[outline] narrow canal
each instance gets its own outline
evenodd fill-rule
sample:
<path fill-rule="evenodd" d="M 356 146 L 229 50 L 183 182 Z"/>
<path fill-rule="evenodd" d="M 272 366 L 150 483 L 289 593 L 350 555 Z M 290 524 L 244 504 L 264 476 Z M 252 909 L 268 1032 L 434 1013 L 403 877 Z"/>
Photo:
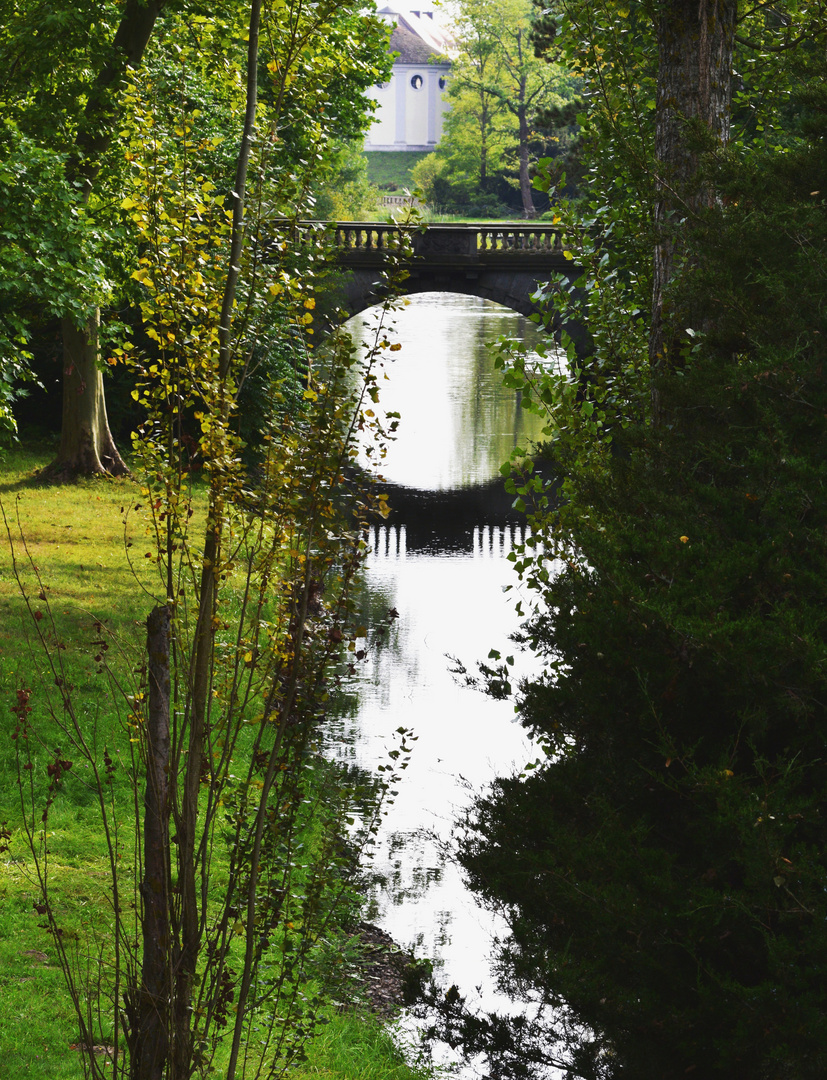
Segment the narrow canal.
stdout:
<path fill-rule="evenodd" d="M 374 530 L 363 599 L 367 618 L 394 608 L 398 615 L 383 641 L 371 640 L 368 663 L 353 689 L 353 706 L 332 734 L 336 755 L 368 767 L 386 761 L 398 728 L 412 730 L 417 742 L 380 837 L 374 863 L 380 885 L 376 888 L 374 920 L 403 947 L 434 961 L 436 978 L 446 987 L 456 984 L 462 993 L 485 1007 L 499 1006 L 488 959 L 502 925 L 465 890 L 458 870 L 443 853 L 455 820 L 472 795 L 495 776 L 518 769 L 535 756 L 523 730 L 513 722 L 513 707 L 461 686 L 452 672 L 451 656 L 473 668 L 495 648 L 504 655 L 515 652 L 508 635 L 517 627 L 513 593 L 503 589 L 516 581 L 507 554 L 523 533 L 501 488 L 500 466 L 516 445 L 526 445 L 539 429 L 512 392 L 502 389 L 487 344 L 504 334 L 530 343 L 539 331 L 523 317 L 485 301 L 457 295 L 421 294 L 397 316 L 396 339 L 401 344 L 382 389 L 382 408 L 401 413 L 400 429 L 383 468 L 393 509 L 388 525 Z M 364 318 L 351 322 L 351 331 L 358 340 Z"/>

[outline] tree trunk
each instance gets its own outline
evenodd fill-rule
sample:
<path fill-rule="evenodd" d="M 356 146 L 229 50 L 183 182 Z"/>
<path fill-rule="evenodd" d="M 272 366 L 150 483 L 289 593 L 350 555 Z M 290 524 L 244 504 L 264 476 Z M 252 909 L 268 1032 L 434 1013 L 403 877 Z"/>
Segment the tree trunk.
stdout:
<path fill-rule="evenodd" d="M 657 375 L 679 363 L 681 339 L 692 315 L 670 293 L 670 285 L 680 262 L 682 233 L 712 201 L 715 193 L 698 177 L 699 157 L 698 146 L 705 140 L 709 146 L 726 144 L 730 125 L 732 57 L 738 0 L 662 0 L 657 28 L 659 56 L 655 147 L 658 191 L 654 217 L 656 232 L 649 352 L 653 375 L 652 385 L 653 423 L 659 423 L 660 405 Z"/>
<path fill-rule="evenodd" d="M 530 131 L 528 121 L 528 107 L 526 102 L 527 80 L 523 75 L 520 80 L 517 113 L 519 128 L 519 178 L 520 190 L 523 208 L 523 218 L 532 220 L 536 215 L 536 210 L 533 202 L 532 189 L 529 167 L 529 147 Z"/>
<path fill-rule="evenodd" d="M 46 469 L 45 476 L 54 479 L 70 479 L 78 475 L 123 475 L 129 472 L 116 447 L 109 428 L 98 351 L 98 312 L 82 328 L 77 328 L 69 317 L 62 320 L 63 349 L 63 405 L 61 441 L 57 459 Z"/>
<path fill-rule="evenodd" d="M 43 474 L 49 479 L 70 480 L 79 475 L 107 474 L 121 475 L 129 472 L 114 443 L 108 425 L 102 376 L 98 353 L 98 314 L 79 330 L 68 317 L 62 319 L 64 360 L 62 438 L 57 458 Z M 105 152 L 111 144 L 118 120 L 116 94 L 128 66 L 138 68 L 159 15 L 168 0 L 127 0 L 107 59 L 88 88 L 84 120 L 76 136 L 74 151 L 67 161 L 66 174 L 70 183 L 81 187 L 84 204 L 88 202 Z"/>
<path fill-rule="evenodd" d="M 144 875 L 141 887 L 142 903 L 142 942 L 143 948 L 141 984 L 137 998 L 138 1007 L 130 1050 L 130 1075 L 133 1080 L 162 1080 L 169 1056 L 171 967 L 169 829 L 170 685 L 170 614 L 168 606 L 154 608 L 147 621 L 147 646 L 148 660 L 147 769 L 144 808 Z"/>
<path fill-rule="evenodd" d="M 196 882 L 196 830 L 203 755 L 209 722 L 209 689 L 214 660 L 214 623 L 216 587 L 223 532 L 223 481 L 214 474 L 211 483 L 191 672 L 191 702 L 189 743 L 183 795 L 177 821 L 179 870 L 178 883 L 181 895 L 181 954 L 177 964 L 174 992 L 173 1021 L 176 1026 L 176 1038 L 180 1037 L 179 1026 L 188 1023 L 202 932 Z M 255 130 L 258 89 L 259 38 L 262 0 L 250 0 L 247 58 L 246 103 L 244 127 L 238 154 L 233 196 L 232 234 L 219 329 L 218 371 L 220 386 L 216 403 L 220 426 L 227 424 L 230 406 L 227 385 L 233 357 L 233 318 L 245 233 L 246 180 Z M 245 994 L 239 990 L 235 1032 L 226 1077 L 233 1079 L 239 1052 L 239 1033 L 243 1026 Z M 190 1033 L 177 1044 L 172 1063 L 174 1075 L 183 1077 L 191 1059 Z M 252 923 L 248 929 L 248 936 L 255 931 Z M 242 981 L 250 974 L 245 966 Z"/>

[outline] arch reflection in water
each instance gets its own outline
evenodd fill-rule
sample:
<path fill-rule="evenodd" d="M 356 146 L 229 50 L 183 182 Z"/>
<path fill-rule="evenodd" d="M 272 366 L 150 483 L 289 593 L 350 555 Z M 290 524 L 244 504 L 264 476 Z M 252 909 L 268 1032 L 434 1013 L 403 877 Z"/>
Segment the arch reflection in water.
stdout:
<path fill-rule="evenodd" d="M 525 544 L 529 533 L 524 525 L 510 524 L 478 525 L 473 527 L 470 534 L 470 544 L 461 546 L 460 551 L 467 547 L 473 558 L 503 558 L 511 552 Z M 385 525 L 370 527 L 368 539 L 368 549 L 373 558 L 405 558 L 408 553 L 407 525 Z M 459 545 L 441 543 L 439 547 L 442 554 L 457 550 Z M 429 549 L 421 549 L 411 548 L 418 553 L 428 553 Z"/>

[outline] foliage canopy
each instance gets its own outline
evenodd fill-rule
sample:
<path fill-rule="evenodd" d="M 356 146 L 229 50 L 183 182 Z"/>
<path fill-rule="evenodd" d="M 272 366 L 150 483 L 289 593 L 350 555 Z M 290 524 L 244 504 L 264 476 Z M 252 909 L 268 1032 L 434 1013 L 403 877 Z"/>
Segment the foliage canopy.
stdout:
<path fill-rule="evenodd" d="M 690 9 L 678 3 L 625 5 L 584 0 L 559 6 L 559 44 L 584 75 L 590 107 L 583 127 L 594 158 L 587 214 L 563 216 L 572 244 L 580 240 L 590 271 L 570 297 L 592 334 L 592 353 L 558 378 L 515 357 L 503 360 L 508 376 L 547 417 L 549 448 L 564 478 L 564 502 L 556 508 L 531 472 L 514 475 L 515 493 L 531 507 L 539 545 L 515 556 L 516 568 L 536 597 L 522 640 L 542 661 L 544 674 L 521 685 L 516 708 L 546 753 L 527 774 L 497 782 L 468 815 L 460 843 L 460 859 L 480 895 L 508 912 L 510 929 L 498 966 L 503 987 L 543 1004 L 537 1021 L 468 1016 L 455 999 L 443 1003 L 449 1035 L 489 1055 L 491 1076 L 523 1077 L 554 1064 L 571 1077 L 814 1077 L 825 1072 L 827 1040 L 820 985 L 827 958 L 825 925 L 824 565 L 823 483 L 825 198 L 824 11 L 816 4 L 738 10 L 732 41 L 735 68 L 731 138 L 720 138 L 685 111 L 678 150 L 668 157 L 654 120 L 663 121 L 668 35 Z M 652 255 L 669 246 L 670 271 L 661 279 L 662 305 L 647 334 Z M 728 94 L 730 67 L 710 74 Z M 502 686 L 508 667 L 486 673 Z"/>

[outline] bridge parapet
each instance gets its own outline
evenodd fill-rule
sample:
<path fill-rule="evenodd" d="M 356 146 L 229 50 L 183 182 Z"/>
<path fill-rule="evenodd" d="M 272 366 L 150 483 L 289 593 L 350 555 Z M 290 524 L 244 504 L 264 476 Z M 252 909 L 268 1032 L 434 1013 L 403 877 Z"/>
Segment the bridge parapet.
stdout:
<path fill-rule="evenodd" d="M 403 234 L 410 238 L 414 256 L 432 258 L 488 261 L 488 257 L 524 258 L 556 256 L 555 262 L 563 258 L 559 229 L 549 225 L 469 225 L 429 225 L 425 227 L 405 226 L 363 222 L 338 222 L 335 227 L 335 243 L 344 262 L 371 260 L 397 247 Z"/>

